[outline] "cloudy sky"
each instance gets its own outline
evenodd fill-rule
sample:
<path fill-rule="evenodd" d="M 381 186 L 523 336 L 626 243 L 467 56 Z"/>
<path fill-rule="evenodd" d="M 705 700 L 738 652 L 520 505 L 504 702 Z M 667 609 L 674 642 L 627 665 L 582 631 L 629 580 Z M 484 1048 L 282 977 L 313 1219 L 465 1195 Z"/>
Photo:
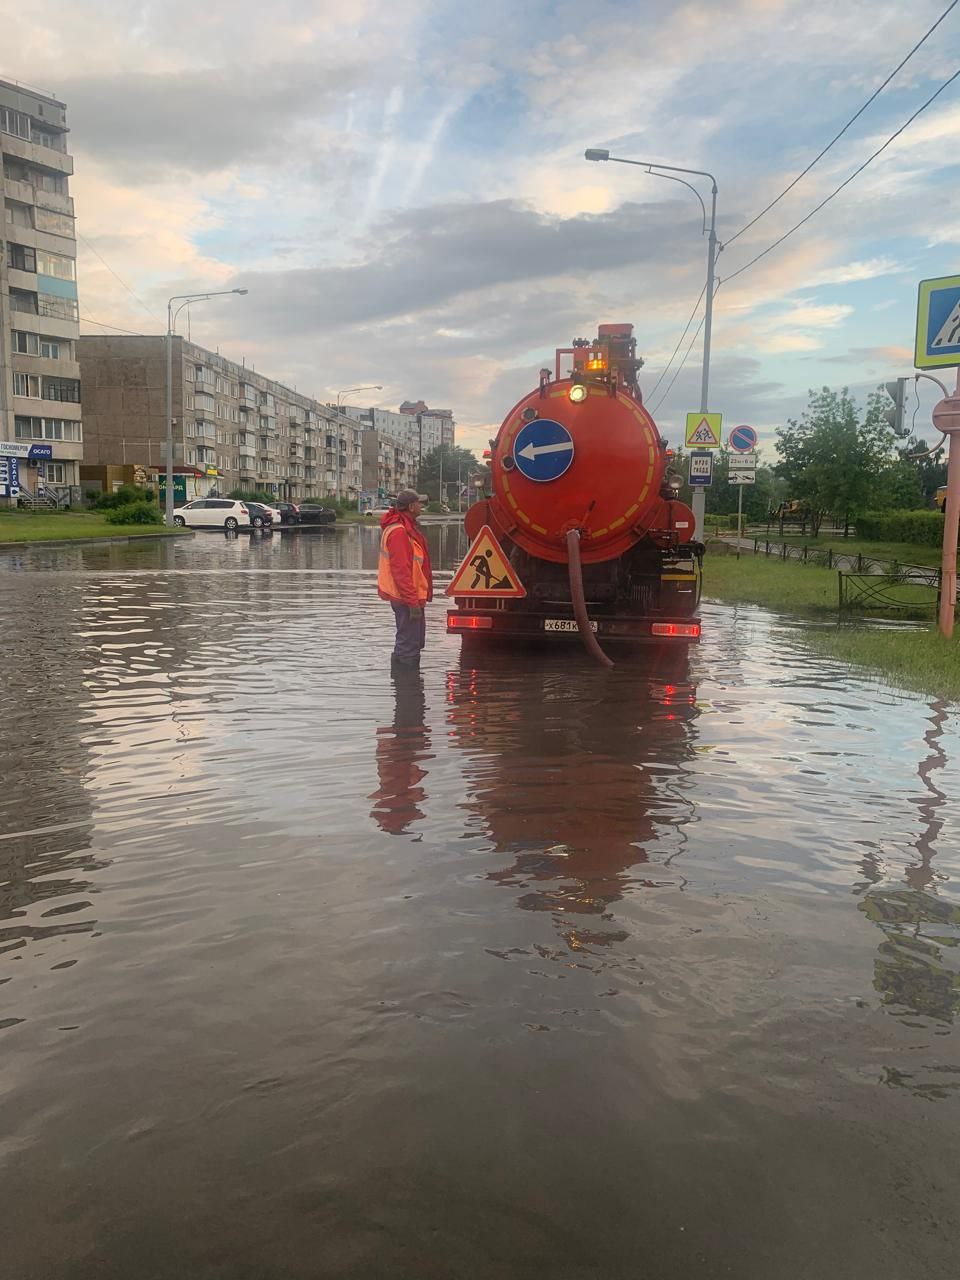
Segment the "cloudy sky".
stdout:
<path fill-rule="evenodd" d="M 383 383 L 384 391 L 353 398 L 390 407 L 416 397 L 454 410 L 465 442 L 479 448 L 552 351 L 604 321 L 633 321 L 645 359 L 644 398 L 674 442 L 686 410 L 699 407 L 699 343 L 664 399 L 673 371 L 657 384 L 704 282 L 706 250 L 697 201 L 686 189 L 627 166 L 584 162 L 584 147 L 713 171 L 719 182 L 719 237 L 726 242 L 800 171 L 881 82 L 943 9 L 948 0 L 714 0 L 700 3 L 413 0 L 271 0 L 44 0 L 42 17 L 16 0 L 0 0 L 0 74 L 50 90 L 68 104 L 80 244 L 80 297 L 86 332 L 109 332 L 91 320 L 140 332 L 162 332 L 168 294 L 242 285 L 250 296 L 194 307 L 192 337 L 326 399 L 354 384 Z M 710 404 L 730 424 L 752 422 L 766 439 L 815 384 L 865 388 L 911 369 L 916 282 L 960 270 L 960 80 L 856 181 L 783 246 L 717 293 Z M 960 6 L 829 154 L 773 211 L 720 253 L 722 281 L 810 210 L 900 125 L 960 63 Z"/>

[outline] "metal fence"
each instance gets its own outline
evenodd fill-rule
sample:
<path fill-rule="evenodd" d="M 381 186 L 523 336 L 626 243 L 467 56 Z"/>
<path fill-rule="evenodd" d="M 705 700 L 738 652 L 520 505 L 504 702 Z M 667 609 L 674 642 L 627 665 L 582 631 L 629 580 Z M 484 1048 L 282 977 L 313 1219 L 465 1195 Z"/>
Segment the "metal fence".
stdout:
<path fill-rule="evenodd" d="M 938 589 L 940 570 L 929 566 L 915 564 L 835 551 L 831 548 L 826 549 L 775 542 L 754 537 L 753 541 L 753 554 L 785 560 L 794 560 L 800 563 L 845 571 L 857 575 L 883 575 L 896 580 L 918 580 L 925 584 L 930 574 L 935 576 Z"/>
<path fill-rule="evenodd" d="M 890 575 L 874 573 L 845 573 L 838 570 L 838 599 L 840 612 L 890 612 L 916 618 L 938 614 L 940 599 L 940 569 L 911 566 L 915 573 Z"/>

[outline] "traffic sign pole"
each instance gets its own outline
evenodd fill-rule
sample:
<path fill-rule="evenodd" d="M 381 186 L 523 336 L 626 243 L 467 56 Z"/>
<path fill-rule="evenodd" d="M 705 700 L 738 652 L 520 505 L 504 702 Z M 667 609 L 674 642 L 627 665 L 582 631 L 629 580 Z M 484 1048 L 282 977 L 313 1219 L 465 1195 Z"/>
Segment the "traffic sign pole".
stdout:
<path fill-rule="evenodd" d="M 939 632 L 948 639 L 953 636 L 957 590 L 957 544 L 960 531 L 960 366 L 958 366 L 956 390 L 951 396 L 940 381 L 929 374 L 917 374 L 938 383 L 945 396 L 934 408 L 932 414 L 934 426 L 949 438 L 947 479 L 940 587 Z"/>

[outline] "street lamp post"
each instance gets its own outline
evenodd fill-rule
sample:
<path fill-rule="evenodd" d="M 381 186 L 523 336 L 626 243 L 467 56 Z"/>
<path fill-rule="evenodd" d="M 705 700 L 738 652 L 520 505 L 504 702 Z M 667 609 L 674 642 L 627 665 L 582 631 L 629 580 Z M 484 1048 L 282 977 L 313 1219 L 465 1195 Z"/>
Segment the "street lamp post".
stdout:
<path fill-rule="evenodd" d="M 675 174 L 686 174 L 708 177 L 711 183 L 711 208 L 708 245 L 707 270 L 700 408 L 701 414 L 708 411 L 709 376 L 712 332 L 713 302 L 716 287 L 715 272 L 717 250 L 716 217 L 718 188 L 716 179 L 712 173 L 706 171 L 615 157 L 606 149 L 591 148 L 584 151 L 585 159 L 592 161 L 609 161 L 642 167 L 651 175 L 679 182 L 692 190 L 699 200 L 703 214 L 704 231 L 707 229 L 706 210 L 703 199 L 696 187 Z M 693 492 L 692 505 L 696 526 L 695 535 L 702 540 L 704 531 L 705 491 L 700 487 Z"/>
<path fill-rule="evenodd" d="M 348 388 L 337 393 L 336 403 L 338 432 L 342 428 L 341 413 L 341 401 L 343 396 L 367 390 L 382 390 L 383 386 L 379 384 Z M 340 462 L 339 439 L 336 454 L 335 491 L 336 500 L 340 499 L 340 479 L 341 475 Z"/>
<path fill-rule="evenodd" d="M 173 437 L 172 394 L 172 374 L 173 326 L 180 311 L 194 301 L 206 300 L 218 296 L 225 296 L 233 294 L 247 295 L 248 289 L 233 289 L 187 295 L 174 295 L 168 299 L 167 314 L 168 321 L 166 339 L 166 382 L 165 401 L 166 433 L 166 469 L 165 524 L 172 527 L 174 523 Z M 180 302 L 174 313 L 173 302 Z"/>

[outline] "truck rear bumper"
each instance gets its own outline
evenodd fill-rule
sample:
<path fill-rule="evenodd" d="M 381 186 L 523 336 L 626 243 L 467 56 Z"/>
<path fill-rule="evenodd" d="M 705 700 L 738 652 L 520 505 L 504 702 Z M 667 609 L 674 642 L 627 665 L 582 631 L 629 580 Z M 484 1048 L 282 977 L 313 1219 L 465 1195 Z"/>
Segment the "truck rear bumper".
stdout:
<path fill-rule="evenodd" d="M 447 632 L 481 640 L 539 639 L 548 642 L 580 639 L 576 623 L 571 614 L 562 611 L 540 612 L 525 610 L 490 610 L 455 608 L 447 612 Z M 635 644 L 667 645 L 681 647 L 700 642 L 701 625 L 699 616 L 675 617 L 620 615 L 598 615 L 592 619 L 597 637 L 602 641 L 620 641 Z"/>

